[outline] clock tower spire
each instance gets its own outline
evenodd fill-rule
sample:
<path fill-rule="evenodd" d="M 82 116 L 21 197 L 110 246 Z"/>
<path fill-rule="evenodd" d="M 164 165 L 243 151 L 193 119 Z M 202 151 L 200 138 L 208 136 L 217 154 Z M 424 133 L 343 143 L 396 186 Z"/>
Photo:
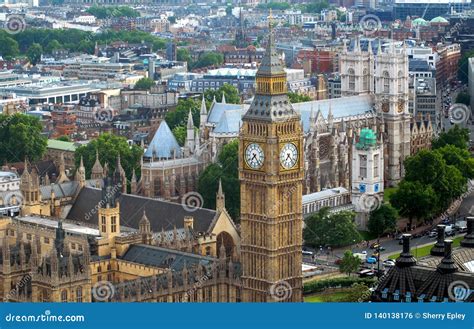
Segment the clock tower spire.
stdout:
<path fill-rule="evenodd" d="M 273 30 L 270 16 L 268 47 L 256 75 L 257 90 L 253 102 L 242 120 L 239 149 L 239 175 L 241 187 L 241 260 L 243 268 L 242 278 L 243 282 L 243 302 L 302 302 L 302 199 L 304 174 L 303 135 L 299 114 L 294 110 L 287 96 L 286 72 L 275 48 Z"/>

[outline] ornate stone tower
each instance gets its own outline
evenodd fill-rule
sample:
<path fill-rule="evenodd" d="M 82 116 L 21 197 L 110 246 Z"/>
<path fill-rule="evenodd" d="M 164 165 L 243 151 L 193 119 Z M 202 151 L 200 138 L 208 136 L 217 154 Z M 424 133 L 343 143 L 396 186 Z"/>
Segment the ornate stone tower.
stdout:
<path fill-rule="evenodd" d="M 369 42 L 368 51 L 366 52 L 361 50 L 360 42 L 357 38 L 354 44 L 354 48 L 352 52 L 347 51 L 346 46 L 340 57 L 341 87 L 341 95 L 344 97 L 371 93 L 374 89 L 374 82 L 373 78 L 374 70 L 374 57 L 372 51 L 372 46 Z"/>
<path fill-rule="evenodd" d="M 302 301 L 302 210 L 302 200 L 304 171 L 303 138 L 300 116 L 295 112 L 287 97 L 286 73 L 275 49 L 271 24 L 268 48 L 256 76 L 257 88 L 254 100 L 244 117 L 240 133 L 239 156 L 239 171 L 241 187 L 241 258 L 243 269 L 242 277 L 243 285 L 243 302 L 270 302 L 274 301 L 297 302 Z"/>
<path fill-rule="evenodd" d="M 376 58 L 375 77 L 375 89 L 376 107 L 379 115 L 383 120 L 385 127 L 383 128 L 386 134 L 386 141 L 387 148 L 385 164 L 386 172 L 386 183 L 390 186 L 396 185 L 400 180 L 403 175 L 403 162 L 410 153 L 410 115 L 408 109 L 408 58 L 404 47 L 400 50 L 395 50 L 392 44 L 384 53 L 379 45 Z"/>

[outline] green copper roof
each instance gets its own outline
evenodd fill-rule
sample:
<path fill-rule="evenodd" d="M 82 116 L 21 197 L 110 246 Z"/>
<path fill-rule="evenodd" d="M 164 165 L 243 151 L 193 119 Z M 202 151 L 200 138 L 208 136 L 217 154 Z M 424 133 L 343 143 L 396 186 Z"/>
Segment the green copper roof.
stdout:
<path fill-rule="evenodd" d="M 376 145 L 377 138 L 373 130 L 366 128 L 365 128 L 361 130 L 359 141 L 356 145 L 357 150 L 358 149 L 367 149 Z"/>
<path fill-rule="evenodd" d="M 57 140 L 52 139 L 48 139 L 47 146 L 47 148 L 60 150 L 63 151 L 69 151 L 74 152 L 76 149 L 77 148 L 74 142 L 68 142 Z"/>

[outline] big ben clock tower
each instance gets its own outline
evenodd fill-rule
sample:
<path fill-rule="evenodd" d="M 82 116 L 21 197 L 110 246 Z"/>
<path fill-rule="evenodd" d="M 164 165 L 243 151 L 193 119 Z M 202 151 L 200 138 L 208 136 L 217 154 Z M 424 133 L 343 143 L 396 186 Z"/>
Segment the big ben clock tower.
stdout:
<path fill-rule="evenodd" d="M 292 107 L 287 96 L 286 73 L 274 46 L 273 31 L 270 22 L 270 32 L 267 50 L 256 75 L 257 90 L 254 100 L 244 117 L 240 133 L 239 156 L 239 173 L 241 188 L 241 260 L 243 268 L 242 278 L 243 282 L 243 302 L 302 302 L 302 199 L 304 174 L 303 135 L 299 116 Z"/>

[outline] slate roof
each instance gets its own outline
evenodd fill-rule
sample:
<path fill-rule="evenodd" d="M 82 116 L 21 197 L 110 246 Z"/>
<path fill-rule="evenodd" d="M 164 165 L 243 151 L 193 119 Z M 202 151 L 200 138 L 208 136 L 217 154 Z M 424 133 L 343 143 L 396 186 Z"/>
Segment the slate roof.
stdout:
<path fill-rule="evenodd" d="M 151 228 L 154 232 L 159 232 L 163 229 L 170 230 L 175 227 L 180 228 L 184 226 L 184 216 L 192 216 L 194 219 L 194 231 L 199 232 L 207 232 L 213 220 L 216 215 L 216 211 L 203 208 L 198 208 L 193 211 L 188 211 L 180 204 L 135 195 L 125 194 L 121 194 L 118 198 L 120 206 L 120 215 L 121 225 L 137 229 L 139 228 L 139 223 L 145 210 L 148 218 L 150 222 Z M 97 211 L 94 210 L 101 200 L 102 190 L 85 186 L 81 191 L 66 217 L 68 219 L 94 224 L 98 223 Z"/>
<path fill-rule="evenodd" d="M 49 200 L 51 197 L 51 191 L 54 191 L 55 198 L 62 198 L 71 197 L 75 195 L 80 187 L 78 182 L 74 181 L 64 182 L 59 184 L 55 184 L 40 186 L 40 192 L 43 200 Z"/>
<path fill-rule="evenodd" d="M 239 110 L 242 114 L 244 112 L 242 108 L 244 106 L 240 104 L 236 104 L 218 103 L 217 102 L 212 104 L 211 108 L 209 111 L 207 122 L 210 123 L 215 124 L 219 123 L 220 120 L 224 112 L 229 111 L 235 110 Z"/>
<path fill-rule="evenodd" d="M 228 110 L 223 113 L 219 122 L 213 131 L 213 133 L 219 134 L 223 134 L 231 132 L 238 132 L 241 124 L 242 111 L 240 110 Z"/>
<path fill-rule="evenodd" d="M 163 268 L 169 268 L 175 271 L 181 271 L 185 265 L 189 268 L 199 264 L 205 266 L 212 264 L 213 260 L 212 258 L 203 256 L 155 246 L 142 244 L 133 244 L 122 257 L 123 260 L 146 265 Z"/>
<path fill-rule="evenodd" d="M 151 157 L 160 158 L 171 158 L 175 157 L 177 158 L 181 157 L 181 148 L 171 130 L 164 119 L 160 124 L 160 125 L 155 134 L 145 153 L 144 152 L 144 157 L 153 158 Z"/>

